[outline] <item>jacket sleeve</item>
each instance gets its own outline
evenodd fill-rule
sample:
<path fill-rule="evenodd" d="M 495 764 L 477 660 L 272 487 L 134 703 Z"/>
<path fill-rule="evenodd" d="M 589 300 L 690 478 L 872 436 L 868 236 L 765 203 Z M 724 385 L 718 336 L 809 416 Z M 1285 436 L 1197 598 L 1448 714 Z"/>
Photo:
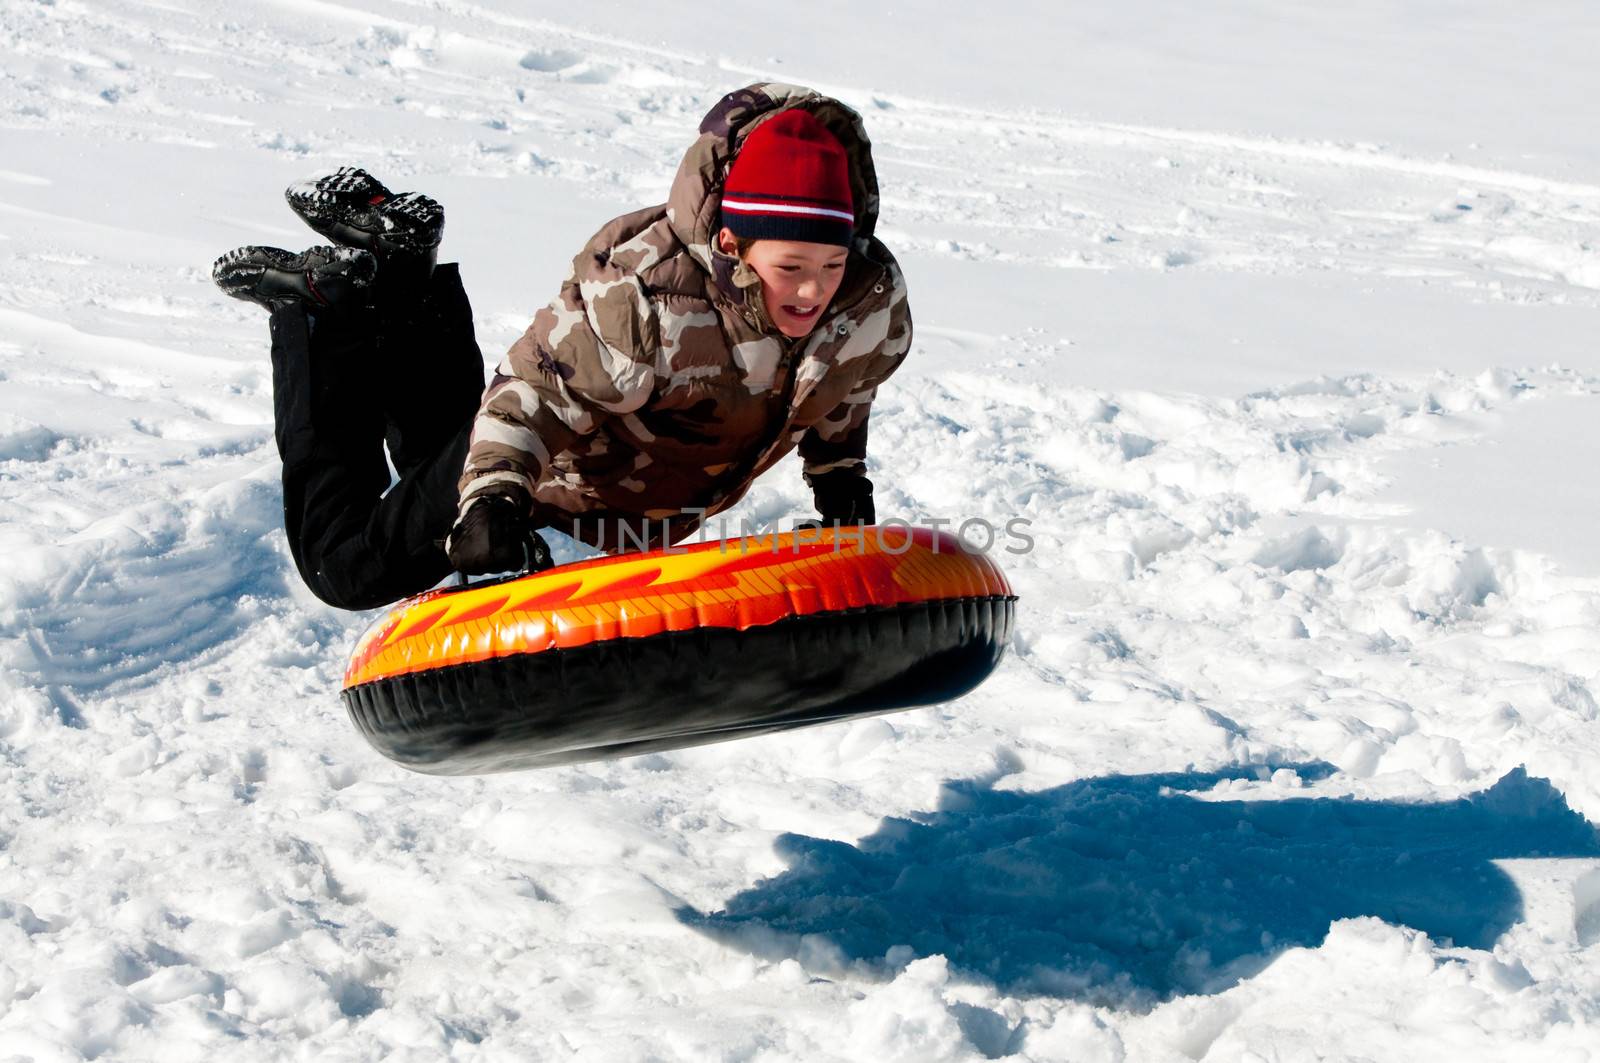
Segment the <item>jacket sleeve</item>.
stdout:
<path fill-rule="evenodd" d="M 890 305 L 886 337 L 865 358 L 869 359 L 856 387 L 828 414 L 805 432 L 798 445 L 806 482 L 812 487 L 819 512 L 828 515 L 835 499 L 870 494 L 870 484 L 851 483 L 866 476 L 866 452 L 871 405 L 879 386 L 899 368 L 911 346 L 912 326 L 905 286 L 896 268 L 893 300 Z"/>
<path fill-rule="evenodd" d="M 471 440 L 459 486 L 461 510 L 483 493 L 512 493 L 518 488 L 530 498 L 553 456 L 577 447 L 610 415 L 630 412 L 642 406 L 653 390 L 654 313 L 638 279 L 595 256 L 586 264 L 581 254 L 578 265 L 555 301 L 536 314 L 531 325 L 509 350 L 486 391 L 472 429 Z"/>

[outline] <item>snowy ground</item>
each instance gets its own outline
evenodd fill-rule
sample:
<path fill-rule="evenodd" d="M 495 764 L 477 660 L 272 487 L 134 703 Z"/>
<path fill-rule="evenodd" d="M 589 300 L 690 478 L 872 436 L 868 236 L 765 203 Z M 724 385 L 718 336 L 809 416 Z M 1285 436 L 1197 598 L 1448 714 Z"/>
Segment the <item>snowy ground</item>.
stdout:
<path fill-rule="evenodd" d="M 829 0 L 765 40 L 709 11 L 470 2 L 0 0 L 0 1059 L 1210 1060 L 1600 1058 L 1600 545 L 1600 484 L 1585 469 L 1600 439 L 1600 162 L 1592 126 L 1600 21 L 1590 4 L 1436 4 L 1014 6 L 989 16 L 926 0 L 876 12 Z M 866 112 L 885 187 L 883 230 L 912 283 L 918 346 L 876 410 L 873 452 L 883 514 L 1032 519 L 1033 552 L 1002 557 L 1022 598 L 1013 652 L 987 686 L 953 706 L 724 746 L 522 775 L 442 780 L 406 774 L 363 746 L 335 697 L 347 650 L 366 618 L 325 609 L 297 585 L 281 535 L 263 316 L 209 286 L 210 259 L 238 243 L 312 244 L 279 199 L 288 180 L 347 161 L 440 197 L 491 359 L 518 333 L 589 231 L 616 212 L 659 199 L 701 113 L 722 92 L 765 76 L 818 85 Z M 799 517 L 808 500 L 795 469 L 762 484 L 736 517 Z"/>

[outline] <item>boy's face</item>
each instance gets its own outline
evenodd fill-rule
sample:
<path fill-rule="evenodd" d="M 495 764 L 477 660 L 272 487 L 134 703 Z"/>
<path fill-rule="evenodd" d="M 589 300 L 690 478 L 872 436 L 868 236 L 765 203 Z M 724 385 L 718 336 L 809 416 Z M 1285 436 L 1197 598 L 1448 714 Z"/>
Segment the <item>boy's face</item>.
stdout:
<path fill-rule="evenodd" d="M 841 285 L 848 256 L 847 248 L 834 245 L 797 241 L 761 239 L 751 245 L 744 259 L 762 281 L 764 304 L 769 320 L 787 337 L 803 338 L 812 331 Z M 725 227 L 719 235 L 719 245 L 725 253 L 736 254 L 737 245 L 732 233 Z"/>

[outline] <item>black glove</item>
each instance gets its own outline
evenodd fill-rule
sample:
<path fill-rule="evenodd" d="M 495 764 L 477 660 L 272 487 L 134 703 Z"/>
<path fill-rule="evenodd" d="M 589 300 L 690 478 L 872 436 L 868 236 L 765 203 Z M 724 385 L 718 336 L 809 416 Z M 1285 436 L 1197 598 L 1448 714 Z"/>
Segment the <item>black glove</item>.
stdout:
<path fill-rule="evenodd" d="M 871 481 L 859 473 L 846 469 L 841 469 L 807 478 L 813 490 L 815 503 L 821 516 L 821 525 L 870 525 L 875 523 L 875 509 L 872 496 L 873 486 Z"/>
<path fill-rule="evenodd" d="M 445 549 L 451 565 L 464 575 L 517 571 L 538 572 L 552 567 L 553 563 L 548 546 L 532 527 L 527 496 L 522 490 L 511 494 L 488 494 L 471 500 L 463 515 L 459 517 L 445 543 Z"/>

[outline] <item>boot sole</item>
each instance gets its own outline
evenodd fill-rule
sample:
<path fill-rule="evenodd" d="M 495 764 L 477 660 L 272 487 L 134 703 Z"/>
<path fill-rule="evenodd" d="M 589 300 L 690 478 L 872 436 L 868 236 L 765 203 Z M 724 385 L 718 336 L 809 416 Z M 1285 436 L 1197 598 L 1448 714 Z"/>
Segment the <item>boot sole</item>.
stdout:
<path fill-rule="evenodd" d="M 434 199 L 414 193 L 392 194 L 382 183 L 360 168 L 344 167 L 329 175 L 292 183 L 284 193 L 290 208 L 315 231 L 339 244 L 375 251 L 423 254 L 436 249 L 443 235 L 443 209 Z"/>
<path fill-rule="evenodd" d="M 331 302 L 318 288 L 319 276 L 324 284 L 336 280 L 357 289 L 369 287 L 376 274 L 376 261 L 369 252 L 343 247 L 319 246 L 297 253 L 274 247 L 251 245 L 228 252 L 215 261 L 212 271 L 213 280 L 224 293 L 272 309 L 296 299 L 309 299 L 314 305 L 325 306 Z M 345 264 L 342 270 L 330 270 L 335 264 Z"/>

